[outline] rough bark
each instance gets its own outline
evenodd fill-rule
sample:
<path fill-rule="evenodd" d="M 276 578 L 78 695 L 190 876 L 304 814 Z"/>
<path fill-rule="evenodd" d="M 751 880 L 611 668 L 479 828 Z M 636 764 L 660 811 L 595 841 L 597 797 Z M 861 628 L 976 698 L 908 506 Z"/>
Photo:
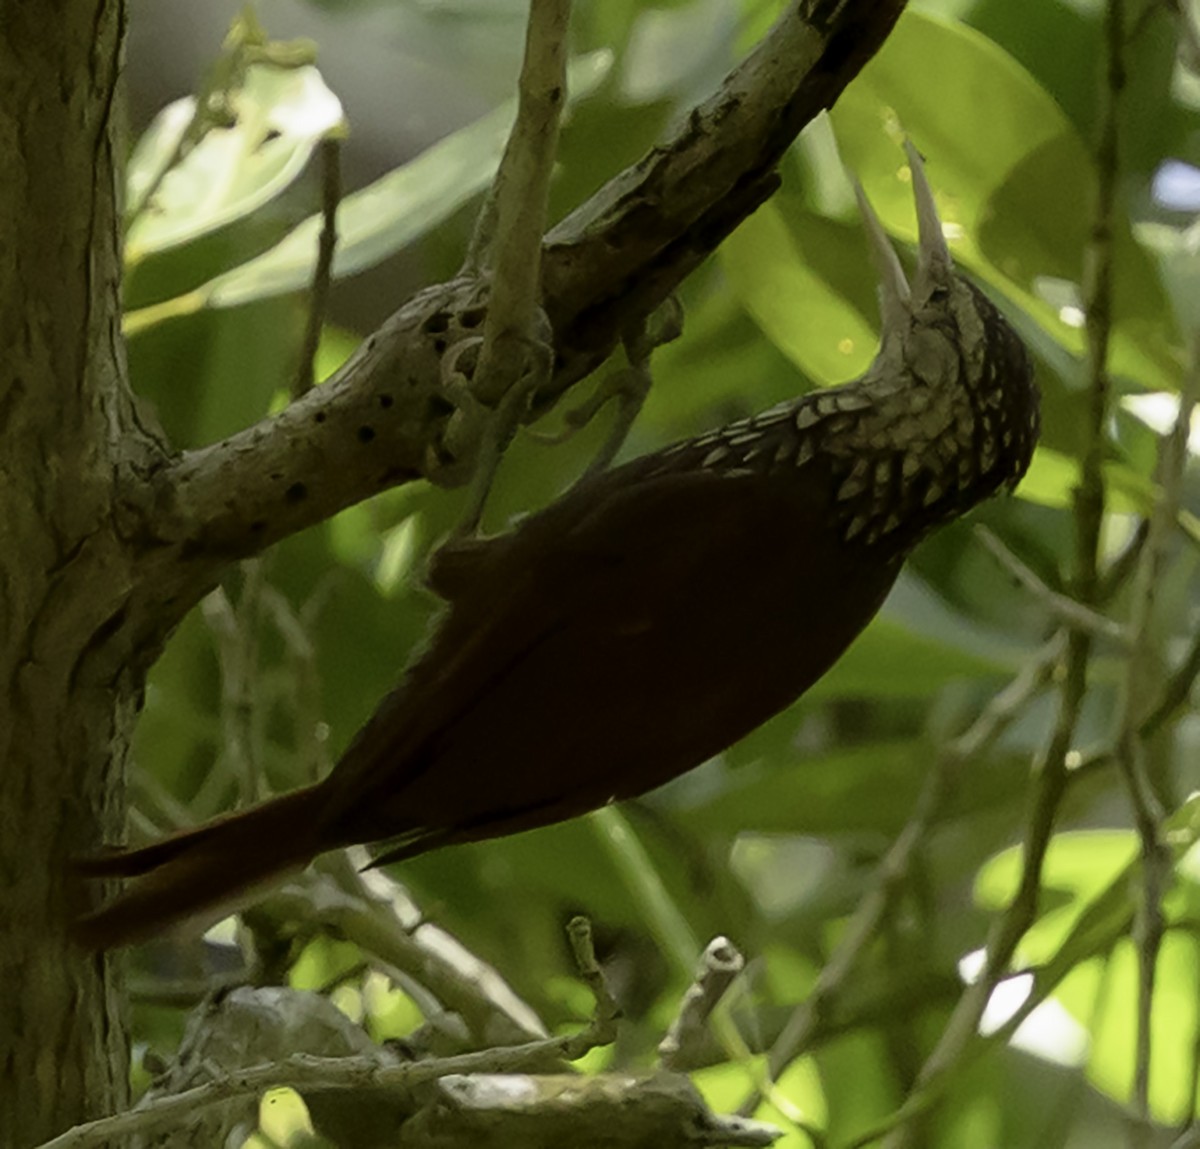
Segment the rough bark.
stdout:
<path fill-rule="evenodd" d="M 119 276 L 114 107 L 125 15 L 123 0 L 29 4 L 21 0 L 1 0 L 0 13 L 0 149 L 7 170 L 0 182 L 0 717 L 0 887 L 3 891 L 0 959 L 0 1146 L 29 1146 L 71 1123 L 111 1109 L 126 1093 L 126 1039 L 110 965 L 101 959 L 82 961 L 65 936 L 74 896 L 65 877 L 67 857 L 122 824 L 119 776 L 142 680 L 115 611 L 131 576 L 125 546 L 113 527 L 113 476 L 154 447 L 137 425 L 125 379 L 119 328 Z"/>

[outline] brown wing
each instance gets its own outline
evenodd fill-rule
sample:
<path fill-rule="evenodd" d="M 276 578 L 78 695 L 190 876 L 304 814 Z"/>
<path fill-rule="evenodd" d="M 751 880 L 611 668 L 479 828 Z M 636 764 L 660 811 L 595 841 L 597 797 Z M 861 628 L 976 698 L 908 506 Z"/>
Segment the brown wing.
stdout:
<path fill-rule="evenodd" d="M 490 577 L 490 572 L 511 541 L 511 534 L 496 537 L 459 539 L 444 543 L 431 555 L 425 576 L 425 583 L 438 595 L 449 602 L 462 597 L 473 588 Z"/>
<path fill-rule="evenodd" d="M 246 891 L 306 864 L 314 855 L 327 847 L 320 837 L 324 803 L 318 787 L 309 787 L 286 794 L 245 811 L 232 814 L 190 831 L 170 836 L 140 849 L 115 850 L 75 863 L 75 872 L 82 877 L 127 876 L 135 878 L 122 893 L 97 910 L 78 919 L 72 927 L 78 942 L 92 949 L 106 949 L 153 935 L 170 923 L 221 905 L 229 912 L 231 898 L 244 897 Z"/>
<path fill-rule="evenodd" d="M 632 487 L 606 478 L 529 519 L 459 582 L 449 614 L 424 655 L 359 735 L 326 782 L 139 850 L 114 852 L 80 866 L 84 874 L 140 875 L 123 895 L 76 925 L 81 941 L 100 948 L 132 941 L 339 844 L 407 836 L 396 857 L 452 841 L 490 837 L 571 817 L 615 797 L 637 795 L 717 753 L 795 698 L 824 672 L 877 609 L 897 567 L 865 564 L 843 548 L 810 486 L 762 476 L 739 478 L 696 472 L 642 480 Z"/>
<path fill-rule="evenodd" d="M 615 798 L 642 793 L 718 752 L 793 700 L 829 667 L 875 611 L 895 576 L 895 567 L 866 564 L 845 549 L 829 522 L 828 506 L 809 493 L 824 486 L 759 475 L 734 478 L 696 470 L 571 495 L 523 524 L 488 569 L 488 578 L 463 588 L 426 653 L 349 749 L 331 779 L 340 837 L 362 841 L 409 833 L 404 854 L 444 841 L 492 836 L 569 817 Z"/>

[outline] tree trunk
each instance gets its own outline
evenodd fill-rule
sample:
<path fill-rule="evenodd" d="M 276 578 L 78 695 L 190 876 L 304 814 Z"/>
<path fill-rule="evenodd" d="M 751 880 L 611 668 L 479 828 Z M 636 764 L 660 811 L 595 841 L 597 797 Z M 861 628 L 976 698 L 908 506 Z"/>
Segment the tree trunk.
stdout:
<path fill-rule="evenodd" d="M 123 1103 L 127 1089 L 126 1040 L 111 960 L 84 958 L 64 930 L 80 895 L 68 879 L 68 858 L 95 845 L 99 832 L 117 833 L 123 815 L 119 779 L 144 674 L 144 659 L 133 658 L 120 623 L 128 580 L 117 497 L 121 474 L 154 444 L 136 425 L 120 340 L 116 96 L 125 20 L 124 0 L 0 1 L 0 151 L 7 166 L 0 188 L 0 886 L 3 891 L 0 951 L 0 1147 L 27 1147 Z"/>

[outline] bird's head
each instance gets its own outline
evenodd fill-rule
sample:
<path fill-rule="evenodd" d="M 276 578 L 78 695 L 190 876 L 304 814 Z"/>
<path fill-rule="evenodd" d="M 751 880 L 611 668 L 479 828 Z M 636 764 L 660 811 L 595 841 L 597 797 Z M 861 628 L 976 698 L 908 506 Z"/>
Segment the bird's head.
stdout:
<path fill-rule="evenodd" d="M 907 459 L 901 472 L 909 477 L 911 491 L 900 493 L 905 503 L 922 509 L 923 529 L 959 514 L 1001 488 L 1015 486 L 1027 470 L 1039 432 L 1039 399 L 1030 358 L 1020 338 L 985 294 L 958 272 L 951 257 L 920 155 L 910 141 L 906 143 L 918 225 L 917 265 L 910 281 L 861 187 L 855 187 L 878 274 L 882 327 L 880 351 L 861 382 L 877 404 L 876 432 L 886 434 Z"/>

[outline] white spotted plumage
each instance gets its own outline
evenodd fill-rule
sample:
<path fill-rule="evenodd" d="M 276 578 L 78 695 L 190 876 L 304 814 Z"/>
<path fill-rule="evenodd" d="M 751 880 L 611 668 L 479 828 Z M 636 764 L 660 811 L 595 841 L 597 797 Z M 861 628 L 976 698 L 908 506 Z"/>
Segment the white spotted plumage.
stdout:
<path fill-rule="evenodd" d="M 877 218 L 860 192 L 860 201 L 875 260 L 880 269 L 883 328 L 879 353 L 865 375 L 841 387 L 819 390 L 662 451 L 648 460 L 652 474 L 697 467 L 738 479 L 770 474 L 796 475 L 799 482 L 826 482 L 831 523 L 848 543 L 906 549 L 936 524 L 958 515 L 1001 488 L 1011 488 L 1027 469 L 1038 430 L 1037 394 L 1028 357 L 1018 338 L 983 293 L 955 273 L 918 154 L 909 146 L 920 238 L 916 273 L 909 284 Z"/>

